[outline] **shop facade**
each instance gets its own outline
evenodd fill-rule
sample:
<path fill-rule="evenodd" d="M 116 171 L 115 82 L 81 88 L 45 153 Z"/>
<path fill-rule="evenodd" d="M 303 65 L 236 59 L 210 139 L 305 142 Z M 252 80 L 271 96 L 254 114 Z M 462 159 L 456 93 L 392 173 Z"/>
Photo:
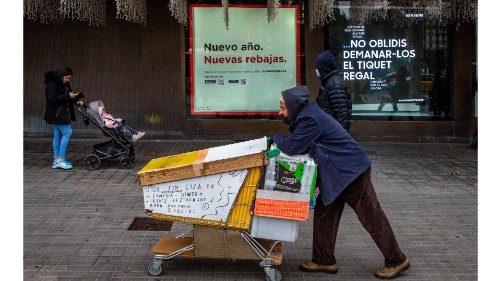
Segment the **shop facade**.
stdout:
<path fill-rule="evenodd" d="M 356 139 L 364 141 L 470 141 L 477 127 L 477 79 L 476 72 L 477 33 L 475 20 L 449 20 L 445 23 L 428 18 L 428 7 L 393 6 L 384 10 L 385 15 L 363 22 L 358 21 L 363 14 L 350 7 L 350 1 L 337 1 L 328 23 L 313 28 L 312 6 L 306 1 L 289 1 L 270 11 L 266 1 L 230 1 L 227 14 L 219 1 L 189 1 L 184 25 L 178 16 L 173 16 L 167 0 L 146 0 L 147 21 L 138 23 L 116 18 L 118 8 L 115 1 L 110 0 L 106 2 L 106 23 L 95 26 L 84 21 L 63 19 L 61 23 L 45 23 L 24 17 L 24 131 L 26 136 L 50 136 L 50 128 L 43 122 L 44 100 L 43 72 L 65 66 L 71 67 L 75 73 L 72 83 L 73 89 L 84 91 L 86 102 L 101 99 L 111 112 L 126 119 L 129 124 L 146 131 L 151 138 L 214 138 L 246 139 L 286 131 L 286 127 L 277 116 L 280 91 L 295 85 L 308 85 L 313 101 L 321 84 L 315 73 L 314 59 L 325 49 L 331 50 L 337 61 L 337 65 L 348 85 L 353 99 L 352 134 Z M 100 133 L 95 128 L 86 127 L 79 119 L 74 128 L 75 136 L 94 137 Z"/>

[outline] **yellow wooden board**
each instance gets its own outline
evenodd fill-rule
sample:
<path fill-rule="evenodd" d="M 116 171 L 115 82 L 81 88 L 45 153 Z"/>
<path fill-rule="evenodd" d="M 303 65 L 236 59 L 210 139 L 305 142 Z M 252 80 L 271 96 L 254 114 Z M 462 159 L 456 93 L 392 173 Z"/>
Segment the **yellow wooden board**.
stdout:
<path fill-rule="evenodd" d="M 155 171 L 163 169 L 170 169 L 190 165 L 194 163 L 197 158 L 199 154 L 207 154 L 202 152 L 207 150 L 196 151 L 190 152 L 169 156 L 158 158 L 153 159 L 137 173 L 140 174 Z"/>

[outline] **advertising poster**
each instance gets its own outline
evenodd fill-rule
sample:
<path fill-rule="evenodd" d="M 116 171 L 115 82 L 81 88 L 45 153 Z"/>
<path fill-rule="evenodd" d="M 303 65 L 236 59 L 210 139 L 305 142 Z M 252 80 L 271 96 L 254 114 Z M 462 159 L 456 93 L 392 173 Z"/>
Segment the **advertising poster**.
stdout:
<path fill-rule="evenodd" d="M 387 112 L 399 112 L 405 115 L 421 115 L 424 98 L 411 95 L 410 79 L 411 79 L 410 71 L 417 54 L 411 41 L 403 32 L 391 32 L 386 29 L 386 34 L 370 32 L 363 26 L 347 26 L 344 31 L 349 40 L 343 47 L 341 58 L 343 79 L 349 84 L 351 91 L 355 93 L 353 100 L 353 115 L 360 115 L 366 114 L 373 115 L 379 113 L 383 115 Z"/>
<path fill-rule="evenodd" d="M 263 5 L 233 5 L 229 7 L 229 29 L 227 29 L 223 19 L 223 8 L 216 5 L 190 5 L 190 63 L 191 115 L 277 115 L 279 109 L 278 105 L 281 91 L 300 84 L 300 64 L 299 7 L 282 5 L 277 11 L 274 21 L 268 23 L 267 16 L 267 7 Z"/>

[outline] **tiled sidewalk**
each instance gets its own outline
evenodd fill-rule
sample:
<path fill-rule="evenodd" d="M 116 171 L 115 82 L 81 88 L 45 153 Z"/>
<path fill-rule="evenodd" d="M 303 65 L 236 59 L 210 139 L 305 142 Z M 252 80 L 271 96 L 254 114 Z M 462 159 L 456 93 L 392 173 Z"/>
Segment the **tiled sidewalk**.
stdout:
<path fill-rule="evenodd" d="M 160 277 L 150 277 L 146 268 L 153 257 L 148 249 L 162 237 L 179 235 L 192 227 L 175 222 L 170 232 L 138 231 L 127 230 L 135 217 L 145 216 L 141 189 L 135 173 L 152 158 L 227 144 L 232 141 L 140 141 L 136 143 L 136 162 L 130 170 L 119 169 L 118 160 L 103 164 L 98 171 L 87 171 L 83 165 L 83 158 L 92 151 L 92 145 L 100 140 L 73 140 L 69 149 L 69 156 L 76 168 L 69 171 L 51 170 L 51 140 L 24 140 L 24 280 L 245 280 L 266 280 L 263 272 L 256 261 L 232 261 L 197 258 L 191 259 L 175 259 L 168 262 L 165 274 Z M 477 253 L 477 152 L 462 144 L 363 143 L 373 162 L 372 176 L 379 199 L 391 223 L 402 249 L 411 258 L 411 267 L 396 280 L 478 280 Z M 341 271 L 336 275 L 303 273 L 298 268 L 299 261 L 311 258 L 312 236 L 312 219 L 299 225 L 299 238 L 293 243 L 284 243 L 284 263 L 279 267 L 283 280 L 374 280 L 373 272 L 383 264 L 383 257 L 350 208 L 346 207 L 340 226 L 337 244 L 337 258 Z"/>

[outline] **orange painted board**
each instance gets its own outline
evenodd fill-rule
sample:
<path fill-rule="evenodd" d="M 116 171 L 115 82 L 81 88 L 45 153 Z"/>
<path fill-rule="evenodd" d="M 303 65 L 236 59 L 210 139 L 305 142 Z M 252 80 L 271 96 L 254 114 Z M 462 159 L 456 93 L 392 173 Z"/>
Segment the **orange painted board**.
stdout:
<path fill-rule="evenodd" d="M 279 218 L 294 220 L 307 220 L 309 217 L 309 202 L 293 201 L 278 200 L 274 199 L 260 198 L 255 199 L 254 214 L 260 216 Z"/>

